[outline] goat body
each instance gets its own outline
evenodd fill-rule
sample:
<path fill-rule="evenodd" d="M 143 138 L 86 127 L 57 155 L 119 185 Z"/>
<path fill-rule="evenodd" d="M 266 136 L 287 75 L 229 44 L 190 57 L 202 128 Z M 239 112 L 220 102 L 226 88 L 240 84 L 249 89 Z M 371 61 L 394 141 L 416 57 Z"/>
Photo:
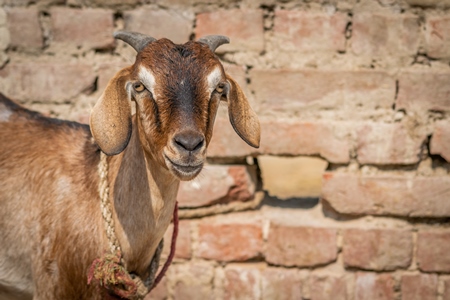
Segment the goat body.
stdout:
<path fill-rule="evenodd" d="M 208 43 L 190 42 L 178 46 L 167 40 L 145 40 L 139 46 L 135 64 L 120 71 L 110 82 L 94 108 L 91 117 L 91 126 L 48 118 L 24 108 L 0 94 L 0 213 L 0 299 L 101 299 L 104 293 L 99 287 L 87 284 L 87 274 L 90 263 L 109 249 L 100 207 L 98 166 L 101 151 L 108 154 L 110 196 L 116 233 L 128 271 L 145 278 L 149 275 L 149 267 L 156 250 L 170 222 L 175 204 L 179 181 L 193 179 L 200 171 L 205 159 L 219 100 L 228 101 L 231 122 L 239 135 L 251 145 L 259 146 L 259 124 L 237 84 L 226 74 Z M 131 117 L 130 100 L 136 102 L 136 114 Z"/>

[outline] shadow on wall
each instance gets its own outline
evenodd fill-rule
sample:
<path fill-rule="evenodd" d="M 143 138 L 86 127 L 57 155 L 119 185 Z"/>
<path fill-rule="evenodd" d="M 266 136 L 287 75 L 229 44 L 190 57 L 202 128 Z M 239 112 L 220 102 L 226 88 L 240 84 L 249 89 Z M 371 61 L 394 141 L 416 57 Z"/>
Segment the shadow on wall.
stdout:
<path fill-rule="evenodd" d="M 271 196 L 266 193 L 265 197 L 262 202 L 261 204 L 266 206 L 282 208 L 310 209 L 313 208 L 319 204 L 319 198 L 315 197 L 296 197 L 290 198 L 283 200 L 280 201 L 280 199 Z"/>

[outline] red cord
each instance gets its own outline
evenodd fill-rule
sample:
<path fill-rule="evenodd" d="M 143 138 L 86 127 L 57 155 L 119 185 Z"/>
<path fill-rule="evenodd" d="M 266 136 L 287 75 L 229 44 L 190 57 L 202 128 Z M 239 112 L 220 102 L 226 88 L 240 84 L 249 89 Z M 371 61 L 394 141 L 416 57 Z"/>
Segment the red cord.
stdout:
<path fill-rule="evenodd" d="M 154 289 L 162 279 L 170 265 L 172 261 L 175 254 L 176 245 L 176 241 L 178 233 L 178 222 L 179 224 L 178 215 L 178 204 L 176 201 L 173 216 L 173 221 L 174 225 L 171 243 L 170 253 L 167 260 L 164 265 L 160 272 L 156 278 L 153 285 L 150 290 L 150 291 Z"/>

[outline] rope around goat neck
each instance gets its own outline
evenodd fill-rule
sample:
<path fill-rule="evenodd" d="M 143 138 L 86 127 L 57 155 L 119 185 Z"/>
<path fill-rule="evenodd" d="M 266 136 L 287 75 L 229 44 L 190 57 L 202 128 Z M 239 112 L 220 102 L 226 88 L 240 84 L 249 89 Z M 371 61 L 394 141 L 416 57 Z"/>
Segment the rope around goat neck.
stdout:
<path fill-rule="evenodd" d="M 100 156 L 99 173 L 100 177 L 99 188 L 99 193 L 101 201 L 101 210 L 104 222 L 106 233 L 110 247 L 111 253 L 115 253 L 121 250 L 119 243 L 115 234 L 115 230 L 114 221 L 112 214 L 111 204 L 109 200 L 109 193 L 108 172 L 108 168 L 107 157 L 102 151 Z"/>
<path fill-rule="evenodd" d="M 167 270 L 173 259 L 175 252 L 178 229 L 178 206 L 176 201 L 173 216 L 173 221 L 174 225 L 171 244 L 170 254 L 163 267 L 153 283 L 148 282 L 148 288 L 139 276 L 132 276 L 126 269 L 126 265 L 123 259 L 120 245 L 115 233 L 114 219 L 112 213 L 112 207 L 109 198 L 108 167 L 107 156 L 101 151 L 100 163 L 98 169 L 100 178 L 99 187 L 99 193 L 101 200 L 101 210 L 106 233 L 110 248 L 110 253 L 106 253 L 102 258 L 96 258 L 89 269 L 88 276 L 88 285 L 94 279 L 99 282 L 101 286 L 103 286 L 112 291 L 117 295 L 123 298 L 136 300 L 144 298 L 161 280 Z M 158 246 L 159 253 L 154 253 L 159 257 L 161 250 Z M 157 257 L 156 264 L 160 261 Z"/>
<path fill-rule="evenodd" d="M 100 156 L 99 173 L 100 178 L 99 187 L 99 193 L 101 201 L 101 210 L 104 222 L 107 237 L 111 253 L 105 255 L 101 258 L 95 260 L 90 268 L 88 278 L 88 285 L 94 277 L 100 284 L 111 290 L 116 294 L 127 299 L 143 299 L 148 293 L 148 289 L 139 276 L 132 276 L 126 269 L 126 265 L 122 255 L 121 247 L 116 236 L 111 204 L 109 198 L 108 167 L 107 157 L 102 151 Z"/>

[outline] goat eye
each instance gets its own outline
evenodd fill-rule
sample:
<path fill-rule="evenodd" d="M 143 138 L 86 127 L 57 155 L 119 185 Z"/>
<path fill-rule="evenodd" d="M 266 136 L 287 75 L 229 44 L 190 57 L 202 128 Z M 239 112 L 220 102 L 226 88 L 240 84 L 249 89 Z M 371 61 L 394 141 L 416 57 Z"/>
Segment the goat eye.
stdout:
<path fill-rule="evenodd" d="M 140 92 L 144 91 L 145 88 L 143 84 L 141 83 L 134 83 L 133 87 L 135 91 Z"/>
<path fill-rule="evenodd" d="M 224 89 L 225 85 L 224 83 L 219 83 L 217 87 L 216 86 L 216 91 L 221 94 L 222 94 Z"/>

